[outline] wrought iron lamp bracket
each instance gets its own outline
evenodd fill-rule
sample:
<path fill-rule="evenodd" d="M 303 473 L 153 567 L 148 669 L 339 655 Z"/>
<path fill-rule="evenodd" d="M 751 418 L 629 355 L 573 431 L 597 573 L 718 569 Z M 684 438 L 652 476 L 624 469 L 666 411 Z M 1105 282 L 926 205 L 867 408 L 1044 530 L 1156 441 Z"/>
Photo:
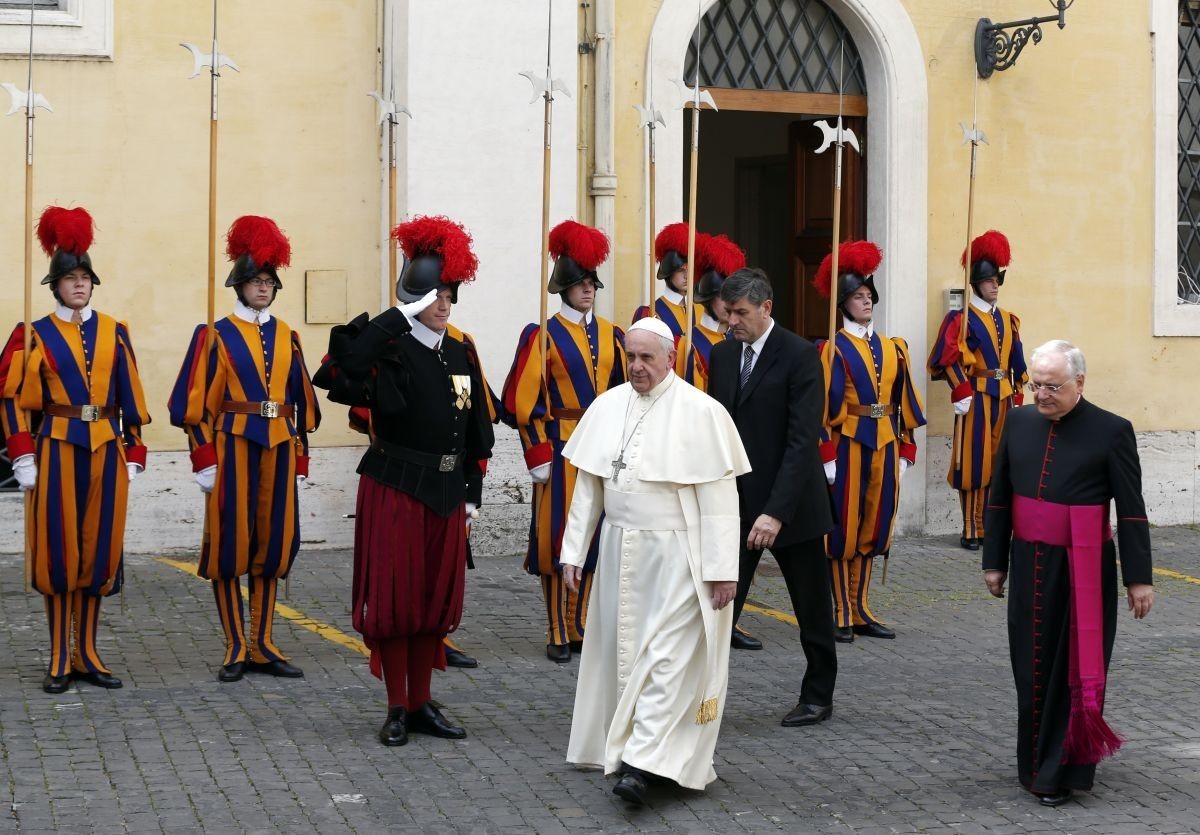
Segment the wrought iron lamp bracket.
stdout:
<path fill-rule="evenodd" d="M 1061 29 L 1065 28 L 1065 13 L 1073 4 L 1075 0 L 1049 0 L 1057 13 L 1052 15 L 1002 23 L 993 23 L 989 18 L 981 18 L 977 23 L 974 42 L 974 47 L 977 73 L 980 78 L 989 78 L 994 71 L 1002 71 L 1013 66 L 1027 44 L 1040 42 L 1043 36 L 1041 24 L 1054 22 Z M 1011 34 L 1006 30 L 1014 30 Z"/>

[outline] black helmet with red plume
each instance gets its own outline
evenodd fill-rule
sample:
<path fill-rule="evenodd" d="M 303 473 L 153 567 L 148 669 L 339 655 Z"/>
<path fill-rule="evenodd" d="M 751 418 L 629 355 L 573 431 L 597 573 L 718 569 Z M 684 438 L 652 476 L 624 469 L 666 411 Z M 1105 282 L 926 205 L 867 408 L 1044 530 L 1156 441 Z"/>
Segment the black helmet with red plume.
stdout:
<path fill-rule="evenodd" d="M 738 245 L 724 235 L 716 235 L 698 234 L 696 242 L 697 261 L 696 272 L 699 276 L 693 296 L 695 302 L 706 304 L 719 295 L 720 289 L 725 279 L 730 275 L 746 266 L 745 254 Z"/>
<path fill-rule="evenodd" d="M 600 230 L 567 219 L 554 227 L 549 234 L 549 254 L 555 258 L 555 265 L 547 286 L 547 293 L 560 293 L 585 279 L 591 279 L 598 290 L 604 287 L 595 270 L 608 258 L 610 244 L 607 236 Z"/>
<path fill-rule="evenodd" d="M 259 216 L 248 215 L 240 217 L 234 221 L 227 233 L 227 256 L 234 264 L 225 283 L 225 287 L 232 287 L 253 279 L 260 273 L 265 273 L 273 279 L 276 290 L 283 288 L 276 270 L 290 266 L 291 248 L 288 239 L 273 220 Z"/>
<path fill-rule="evenodd" d="M 397 283 L 396 294 L 401 304 L 419 300 L 431 290 L 445 288 L 451 289 L 451 301 L 456 304 L 459 285 L 474 280 L 479 263 L 471 250 L 472 238 L 462 225 L 443 216 L 419 216 L 396 226 L 390 236 L 398 242 L 405 256 L 405 263 Z"/>
<path fill-rule="evenodd" d="M 877 245 L 868 241 L 850 241 L 840 244 L 838 252 L 839 260 L 837 286 L 837 303 L 840 308 L 847 298 L 861 287 L 866 286 L 870 290 L 872 303 L 876 305 L 880 299 L 872 277 L 882 260 L 882 253 Z M 832 265 L 832 252 L 823 259 L 811 283 L 822 297 L 828 298 L 830 294 Z"/>
<path fill-rule="evenodd" d="M 989 279 L 995 279 L 998 285 L 1003 285 L 1006 269 L 1011 259 L 1010 245 L 1005 235 L 995 230 L 989 230 L 973 240 L 971 247 L 971 268 L 970 283 L 974 284 Z M 966 267 L 966 252 L 965 248 L 959 264 Z"/>
<path fill-rule="evenodd" d="M 655 241 L 655 256 L 659 264 L 657 275 L 658 280 L 667 281 L 671 275 L 687 264 L 688 241 L 689 229 L 688 224 L 684 222 L 678 222 L 664 227 L 657 235 Z"/>
<path fill-rule="evenodd" d="M 43 249 L 51 259 L 48 272 L 40 284 L 51 284 L 76 268 L 82 268 L 89 274 L 94 285 L 100 284 L 87 251 L 93 240 L 93 221 L 89 213 L 83 208 L 67 209 L 51 205 L 45 209 L 40 217 L 36 232 Z"/>

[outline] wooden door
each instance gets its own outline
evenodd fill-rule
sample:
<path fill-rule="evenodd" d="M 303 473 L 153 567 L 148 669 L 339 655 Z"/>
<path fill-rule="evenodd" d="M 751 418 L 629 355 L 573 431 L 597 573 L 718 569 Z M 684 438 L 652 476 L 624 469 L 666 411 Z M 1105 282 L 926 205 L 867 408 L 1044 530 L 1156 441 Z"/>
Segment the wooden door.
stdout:
<path fill-rule="evenodd" d="M 828 334 L 828 300 L 822 298 L 810 284 L 821 261 L 830 252 L 832 232 L 832 212 L 834 173 L 836 149 L 832 146 L 820 155 L 814 153 L 822 140 L 822 134 L 812 120 L 794 121 L 789 127 L 789 180 L 793 187 L 793 195 L 789 205 L 789 226 L 792 232 L 789 241 L 789 254 L 792 271 L 793 303 L 793 321 L 796 332 L 809 339 L 826 338 Z M 862 150 L 861 156 L 848 146 L 844 151 L 840 235 L 842 241 L 863 238 L 866 230 L 865 182 L 867 145 L 865 119 L 860 117 L 843 117 L 843 125 L 855 133 Z M 826 117 L 828 122 L 835 123 L 836 117 Z"/>

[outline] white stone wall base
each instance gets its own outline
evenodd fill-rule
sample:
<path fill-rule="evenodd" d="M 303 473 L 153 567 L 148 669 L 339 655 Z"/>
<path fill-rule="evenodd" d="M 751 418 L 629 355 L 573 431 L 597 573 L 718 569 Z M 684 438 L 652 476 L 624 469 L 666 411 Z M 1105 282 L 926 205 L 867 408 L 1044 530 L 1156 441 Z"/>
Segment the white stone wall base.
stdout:
<path fill-rule="evenodd" d="M 132 485 L 125 543 L 127 553 L 166 554 L 195 553 L 199 546 L 203 520 L 202 497 L 192 478 L 189 458 L 184 452 L 158 452 L 150 454 L 150 468 Z M 472 537 L 474 552 L 481 556 L 524 555 L 528 535 L 531 489 L 516 431 L 497 426 L 497 443 L 485 481 L 484 506 Z M 1153 525 L 1178 525 L 1199 523 L 1195 498 L 1200 470 L 1200 432 L 1148 432 L 1137 435 L 1148 515 Z M 310 479 L 302 486 L 300 499 L 302 547 L 349 548 L 353 543 L 353 518 L 358 477 L 355 472 L 363 447 L 314 448 Z M 945 481 L 950 451 L 949 437 L 929 437 L 925 447 L 926 500 L 924 521 L 911 512 L 898 519 L 898 535 L 952 535 L 961 529 L 957 495 Z M 23 498 L 18 492 L 0 494 L 0 553 L 19 553 L 23 546 Z"/>

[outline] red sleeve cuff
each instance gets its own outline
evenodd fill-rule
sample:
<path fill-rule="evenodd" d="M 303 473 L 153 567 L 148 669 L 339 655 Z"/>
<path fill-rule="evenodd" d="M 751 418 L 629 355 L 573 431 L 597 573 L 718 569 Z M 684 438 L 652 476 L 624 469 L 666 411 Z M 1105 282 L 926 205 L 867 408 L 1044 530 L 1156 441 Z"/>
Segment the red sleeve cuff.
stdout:
<path fill-rule="evenodd" d="M 535 467 L 550 463 L 553 458 L 553 451 L 550 442 L 543 442 L 525 451 L 524 456 L 527 469 L 534 469 Z"/>
<path fill-rule="evenodd" d="M 7 453 L 10 461 L 15 461 L 21 456 L 35 453 L 35 445 L 31 433 L 27 432 L 21 432 L 12 436 L 7 439 Z"/>
<path fill-rule="evenodd" d="M 211 442 L 200 446 L 191 452 L 191 459 L 193 467 L 193 472 L 199 472 L 211 466 L 215 466 L 217 462 L 215 447 Z"/>
<path fill-rule="evenodd" d="M 951 394 L 951 403 L 957 402 L 965 398 L 973 396 L 975 390 L 969 381 L 964 381 L 953 388 Z"/>
<path fill-rule="evenodd" d="M 482 475 L 486 476 L 488 464 L 488 459 L 482 459 L 477 462 Z"/>
<path fill-rule="evenodd" d="M 306 479 L 309 475 L 309 464 L 310 460 L 309 456 L 303 455 L 298 455 L 296 461 L 296 475 L 305 477 Z"/>
<path fill-rule="evenodd" d="M 820 443 L 820 452 L 823 465 L 836 460 L 837 454 L 837 443 L 831 440 Z"/>
<path fill-rule="evenodd" d="M 917 445 L 913 443 L 905 443 L 900 445 L 900 457 L 909 460 L 910 464 L 916 464 L 918 452 Z"/>
<path fill-rule="evenodd" d="M 142 469 L 146 468 L 148 448 L 144 445 L 126 446 L 126 454 L 127 462 L 139 465 Z"/>

